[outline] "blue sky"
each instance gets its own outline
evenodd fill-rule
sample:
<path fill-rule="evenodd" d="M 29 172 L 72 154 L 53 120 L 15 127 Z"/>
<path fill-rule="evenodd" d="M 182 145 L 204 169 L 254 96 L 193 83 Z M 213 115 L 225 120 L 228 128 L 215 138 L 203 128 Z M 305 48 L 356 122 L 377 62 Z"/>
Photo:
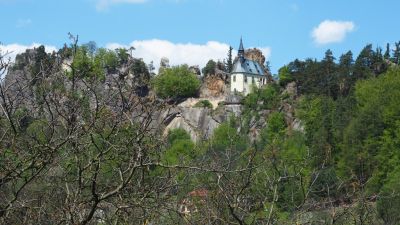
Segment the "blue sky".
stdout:
<path fill-rule="evenodd" d="M 226 54 L 228 46 L 238 47 L 240 37 L 243 36 L 245 47 L 260 47 L 266 55 L 271 64 L 273 72 L 296 58 L 303 59 L 307 57 L 322 58 L 326 49 L 331 49 L 337 58 L 348 50 L 352 50 L 354 54 L 358 54 L 362 47 L 369 43 L 384 47 L 388 41 L 392 44 L 400 39 L 400 29 L 398 28 L 400 1 L 396 0 L 301 0 L 140 0 L 0 0 L 0 40 L 3 44 L 2 50 L 16 53 L 27 47 L 43 44 L 51 49 L 60 47 L 65 43 L 69 43 L 67 33 L 79 34 L 81 44 L 94 40 L 99 46 L 111 48 L 134 45 L 137 49 L 136 55 L 147 61 L 152 60 L 157 64 L 162 56 L 170 58 L 171 64 L 204 64 L 209 58 L 222 59 Z"/>

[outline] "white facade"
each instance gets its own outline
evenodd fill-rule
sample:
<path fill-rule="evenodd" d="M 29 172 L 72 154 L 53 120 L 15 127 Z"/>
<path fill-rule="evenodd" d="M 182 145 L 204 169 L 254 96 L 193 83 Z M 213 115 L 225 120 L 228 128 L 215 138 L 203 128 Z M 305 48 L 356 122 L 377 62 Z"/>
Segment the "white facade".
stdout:
<path fill-rule="evenodd" d="M 259 88 L 267 83 L 266 76 L 262 75 L 258 75 L 245 73 L 232 73 L 230 77 L 231 93 L 241 93 L 246 96 L 247 95 L 251 92 L 254 86 Z"/>

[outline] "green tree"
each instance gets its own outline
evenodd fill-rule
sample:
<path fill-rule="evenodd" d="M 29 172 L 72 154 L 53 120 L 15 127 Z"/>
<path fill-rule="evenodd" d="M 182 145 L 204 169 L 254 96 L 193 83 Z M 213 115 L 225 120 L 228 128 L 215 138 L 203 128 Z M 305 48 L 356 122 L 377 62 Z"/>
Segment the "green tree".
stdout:
<path fill-rule="evenodd" d="M 185 130 L 181 129 L 174 129 L 169 131 L 167 138 L 168 144 L 166 151 L 163 156 L 163 161 L 168 164 L 179 164 L 188 163 L 195 158 L 196 155 L 194 151 L 195 149 L 195 145 L 192 141 L 189 134 Z"/>
<path fill-rule="evenodd" d="M 217 129 L 215 129 L 214 133 L 211 139 L 211 146 L 213 150 L 219 152 L 221 155 L 224 151 L 228 151 L 228 150 L 233 152 L 233 154 L 237 154 L 245 150 L 247 146 L 246 138 L 242 136 L 237 132 L 237 128 L 234 125 L 233 118 L 231 118 L 230 121 L 222 123 Z"/>
<path fill-rule="evenodd" d="M 281 67 L 278 72 L 279 80 L 279 84 L 283 87 L 284 87 L 289 83 L 295 80 L 294 79 L 294 78 L 290 71 L 290 70 L 289 66 L 285 65 L 286 66 Z"/>
<path fill-rule="evenodd" d="M 400 146 L 399 138 L 400 132 L 398 128 L 400 122 L 399 118 L 400 114 L 400 107 L 396 100 L 400 97 L 400 73 L 399 69 L 391 69 L 386 73 L 376 78 L 371 78 L 357 83 L 355 91 L 355 96 L 357 103 L 357 107 L 353 117 L 344 132 L 343 147 L 342 155 L 339 164 L 341 173 L 344 177 L 348 177 L 351 173 L 352 180 L 358 182 L 362 185 L 368 182 L 367 186 L 370 193 L 374 194 L 378 193 L 384 184 L 389 172 L 394 170 L 399 162 L 400 156 L 399 152 Z"/>
<path fill-rule="evenodd" d="M 380 217 L 381 217 L 385 224 L 390 225 L 397 225 L 400 220 L 400 213 L 399 215 L 400 207 L 400 166 L 397 166 L 394 170 L 389 172 L 387 180 L 385 184 L 380 192 L 378 196 L 377 205 L 377 210 Z"/>
<path fill-rule="evenodd" d="M 153 79 L 153 85 L 158 96 L 162 98 L 181 98 L 192 97 L 196 96 L 198 90 L 200 86 L 200 82 L 196 76 L 196 75 L 192 73 L 189 69 L 187 65 L 181 65 L 183 66 L 178 66 L 170 68 L 165 68 L 162 73 L 157 76 Z"/>
<path fill-rule="evenodd" d="M 227 60 L 226 64 L 227 72 L 230 73 L 232 72 L 233 67 L 233 63 L 232 52 L 233 48 L 234 47 L 230 46 L 228 52 Z"/>
<path fill-rule="evenodd" d="M 349 51 L 345 54 L 341 55 L 340 60 L 339 58 L 338 73 L 338 78 L 337 83 L 338 81 L 338 86 L 339 96 L 347 96 L 349 93 L 351 88 L 354 84 L 351 83 L 351 77 L 352 79 L 354 61 L 353 59 L 353 55 L 351 51 Z"/>
<path fill-rule="evenodd" d="M 210 75 L 215 74 L 215 70 L 217 66 L 217 64 L 214 60 L 210 59 L 207 63 L 205 67 L 202 70 L 203 76 L 207 76 Z"/>
<path fill-rule="evenodd" d="M 390 54 L 390 45 L 391 44 L 387 43 L 386 48 L 384 55 L 384 59 L 386 60 L 390 60 L 391 55 Z"/>
<path fill-rule="evenodd" d="M 392 62 L 398 65 L 400 65 L 400 40 L 399 42 L 395 42 L 395 49 L 393 51 L 393 55 Z"/>

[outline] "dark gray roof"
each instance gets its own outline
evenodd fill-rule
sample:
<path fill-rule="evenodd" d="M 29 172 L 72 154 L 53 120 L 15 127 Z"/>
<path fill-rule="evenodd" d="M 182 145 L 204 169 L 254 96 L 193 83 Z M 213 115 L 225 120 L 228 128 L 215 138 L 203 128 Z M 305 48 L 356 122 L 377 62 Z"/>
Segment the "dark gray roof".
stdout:
<path fill-rule="evenodd" d="M 244 53 L 243 41 L 242 43 L 242 39 L 241 37 L 240 42 L 239 51 L 243 51 Z"/>
<path fill-rule="evenodd" d="M 265 74 L 263 70 L 263 69 L 258 62 L 252 60 L 246 59 L 243 60 L 243 61 L 239 59 L 240 60 L 237 60 L 233 67 L 232 73 L 245 73 L 263 76 Z"/>

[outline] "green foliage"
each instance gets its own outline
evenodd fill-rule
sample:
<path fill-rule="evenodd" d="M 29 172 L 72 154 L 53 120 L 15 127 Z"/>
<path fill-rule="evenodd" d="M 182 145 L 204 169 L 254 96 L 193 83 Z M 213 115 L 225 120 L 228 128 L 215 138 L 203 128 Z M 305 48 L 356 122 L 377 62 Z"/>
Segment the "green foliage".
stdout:
<path fill-rule="evenodd" d="M 240 152 L 244 151 L 247 147 L 247 142 L 246 138 L 241 135 L 237 132 L 237 129 L 234 124 L 233 119 L 230 120 L 230 121 L 222 123 L 219 127 L 214 130 L 214 133 L 211 139 L 211 143 L 212 149 L 218 152 L 222 152 L 226 150 L 231 150 L 235 152 Z"/>
<path fill-rule="evenodd" d="M 48 122 L 44 120 L 35 120 L 37 121 L 33 121 L 29 126 L 26 131 L 27 135 L 31 138 L 36 142 L 42 144 L 43 144 L 47 143 L 50 139 L 50 132 Z"/>
<path fill-rule="evenodd" d="M 86 46 L 82 46 L 77 49 L 77 50 L 72 63 L 73 72 L 77 76 L 81 78 L 99 78 L 100 80 L 104 80 L 105 78 L 105 72 L 103 66 L 102 61 L 98 60 L 100 59 L 95 57 L 94 58 L 90 55 L 88 50 Z M 72 76 L 72 74 L 69 75 Z"/>
<path fill-rule="evenodd" d="M 339 63 L 336 63 L 335 58 L 330 50 L 326 51 L 324 59 L 320 61 L 313 59 L 307 59 L 303 61 L 297 59 L 290 63 L 286 66 L 281 68 L 279 74 L 284 85 L 287 81 L 295 80 L 297 87 L 300 94 L 306 94 L 323 95 L 331 97 L 334 99 L 341 97 L 348 96 L 354 88 L 355 83 L 359 80 L 365 79 L 385 73 L 387 71 L 389 64 L 384 59 L 391 55 L 387 52 L 384 57 L 381 48 L 377 47 L 375 51 L 370 43 L 364 47 L 353 63 L 353 53 L 350 51 L 340 57 Z"/>
<path fill-rule="evenodd" d="M 116 52 L 118 56 L 118 58 L 120 63 L 123 64 L 128 62 L 129 54 L 128 55 L 128 50 L 124 48 L 119 48 L 115 50 L 117 51 Z"/>
<path fill-rule="evenodd" d="M 340 165 L 343 174 L 354 174 L 353 179 L 356 179 L 363 183 L 368 181 L 368 188 L 371 193 L 377 193 L 385 183 L 389 172 L 395 169 L 399 162 L 400 154 L 400 143 L 399 139 L 400 135 L 400 107 L 398 103 L 400 96 L 400 69 L 393 69 L 377 78 L 373 78 L 357 83 L 355 91 L 355 97 L 357 101 L 357 110 L 345 131 L 343 147 L 345 150 L 342 155 Z"/>
<path fill-rule="evenodd" d="M 397 168 L 389 173 L 388 176 L 387 181 L 379 194 L 377 202 L 377 210 L 380 217 L 381 217 L 385 224 L 392 225 L 397 225 L 400 220 L 400 213 L 399 215 L 400 207 L 400 166 L 397 166 Z"/>
<path fill-rule="evenodd" d="M 197 102 L 194 106 L 196 109 L 196 107 L 199 108 L 208 108 L 212 109 L 213 107 L 213 106 L 209 100 L 201 100 Z"/>
<path fill-rule="evenodd" d="M 153 83 L 154 88 L 158 96 L 162 98 L 179 98 L 194 97 L 197 93 L 200 86 L 200 82 L 197 78 L 195 74 L 192 73 L 186 65 L 181 65 L 183 66 L 178 66 L 170 68 L 166 68 L 163 72 L 154 78 Z"/>
<path fill-rule="evenodd" d="M 307 96 L 302 99 L 296 112 L 297 115 L 301 120 L 305 127 L 307 144 L 310 148 L 311 154 L 313 158 L 313 163 L 315 167 L 325 166 L 331 164 L 334 157 L 337 153 L 335 147 L 334 131 L 333 127 L 334 121 L 333 119 L 336 108 L 335 103 L 331 98 L 322 96 L 320 97 Z"/>
<path fill-rule="evenodd" d="M 196 156 L 196 154 L 194 150 L 195 149 L 195 145 L 191 140 L 190 136 L 185 130 L 181 129 L 175 129 L 170 131 L 167 138 L 169 147 L 167 149 L 163 157 L 163 162 L 167 164 L 172 164 L 172 165 L 181 163 L 187 163 L 193 160 Z"/>
<path fill-rule="evenodd" d="M 226 66 L 228 74 L 229 73 L 231 73 L 233 69 L 233 64 L 232 53 L 233 47 L 231 46 L 230 45 L 227 57 Z"/>
<path fill-rule="evenodd" d="M 175 141 L 180 140 L 190 140 L 190 135 L 183 129 L 174 129 L 169 131 L 167 139 L 169 145 L 173 145 Z"/>
<path fill-rule="evenodd" d="M 206 65 L 202 70 L 203 77 L 204 76 L 206 76 L 210 75 L 215 74 L 215 68 L 217 67 L 217 63 L 214 61 L 213 60 L 209 60 Z"/>
<path fill-rule="evenodd" d="M 108 49 L 103 48 L 99 48 L 96 53 L 95 58 L 95 63 L 96 65 L 100 65 L 105 68 L 106 68 L 108 72 L 115 72 L 118 65 L 119 65 L 118 58 L 116 52 Z"/>
<path fill-rule="evenodd" d="M 272 143 L 277 140 L 281 141 L 282 140 L 283 140 L 285 135 L 286 129 L 286 125 L 283 114 L 278 112 L 273 112 L 269 117 L 267 121 L 267 125 L 261 132 L 261 136 L 260 138 L 263 146 L 264 145 L 270 143 Z"/>
<path fill-rule="evenodd" d="M 275 85 L 276 84 L 272 84 L 265 87 L 259 89 L 255 87 L 254 87 L 253 91 L 244 98 L 243 102 L 246 109 L 254 110 L 269 109 L 274 109 L 279 104 L 280 100 L 280 95 L 279 86 Z"/>
<path fill-rule="evenodd" d="M 295 80 L 293 76 L 290 72 L 290 68 L 289 67 L 285 65 L 286 66 L 281 67 L 278 72 L 279 80 L 279 84 L 283 87 L 284 87 L 289 83 Z"/>

